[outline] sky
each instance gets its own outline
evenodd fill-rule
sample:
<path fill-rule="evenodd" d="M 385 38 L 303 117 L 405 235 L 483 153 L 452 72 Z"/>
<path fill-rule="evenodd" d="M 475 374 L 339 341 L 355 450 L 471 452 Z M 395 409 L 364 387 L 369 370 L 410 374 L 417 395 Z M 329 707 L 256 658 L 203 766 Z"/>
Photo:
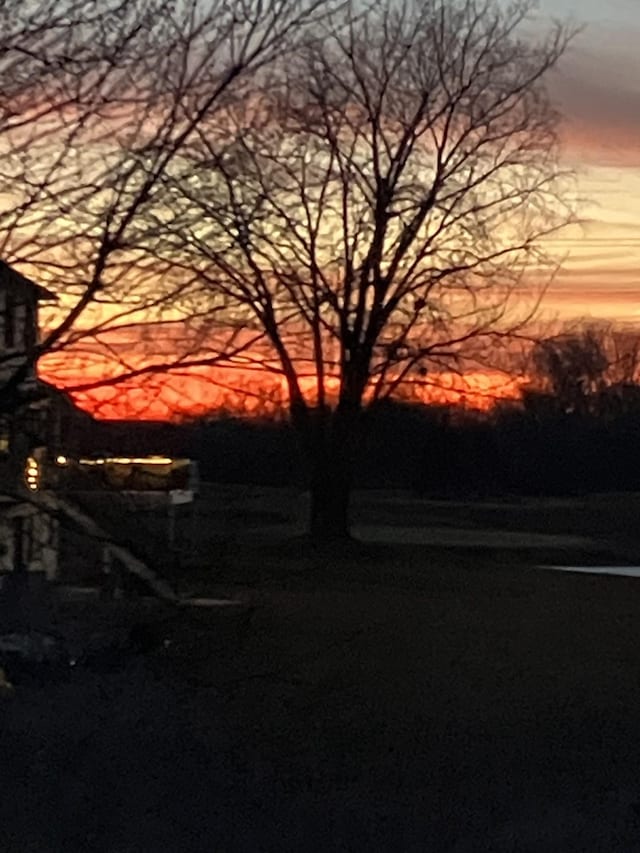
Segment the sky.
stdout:
<path fill-rule="evenodd" d="M 640 50 L 640 0 L 540 0 L 541 17 L 570 18 L 583 28 L 549 81 L 551 93 L 562 115 L 563 161 L 576 172 L 581 224 L 565 232 L 554 247 L 563 266 L 549 287 L 542 309 L 543 319 L 566 321 L 588 318 L 640 325 Z M 137 395 L 123 395 L 122 389 L 106 389 L 93 395 L 87 406 L 103 417 L 166 417 L 178 407 L 191 411 L 195 399 L 206 409 L 225 405 L 230 389 L 196 381 L 199 377 L 190 377 L 191 394 L 185 394 L 186 380 L 181 378 L 177 390 L 172 382 L 162 384 L 160 391 L 150 388 L 147 408 L 141 412 Z M 124 411 L 123 405 L 130 397 L 136 410 Z"/>
<path fill-rule="evenodd" d="M 569 16 L 583 28 L 549 82 L 551 91 L 563 115 L 564 160 L 576 170 L 581 203 L 579 213 L 583 221 L 580 228 L 567 233 L 558 244 L 564 259 L 563 270 L 550 288 L 545 303 L 545 313 L 567 319 L 577 316 L 588 316 L 616 321 L 640 322 L 640 50 L 640 0 L 540 0 L 542 15 L 564 18 Z"/>

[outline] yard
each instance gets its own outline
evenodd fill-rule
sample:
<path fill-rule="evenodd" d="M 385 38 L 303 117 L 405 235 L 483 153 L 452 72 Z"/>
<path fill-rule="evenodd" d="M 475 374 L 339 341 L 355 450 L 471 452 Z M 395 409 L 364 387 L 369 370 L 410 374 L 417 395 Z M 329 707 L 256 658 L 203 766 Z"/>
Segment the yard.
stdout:
<path fill-rule="evenodd" d="M 75 640 L 91 635 L 97 648 L 135 623 L 150 623 L 168 641 L 142 653 L 71 670 L 65 680 L 26 680 L 0 702 L 0 829 L 3 853 L 95 853 L 316 851 L 640 851 L 640 580 L 546 572 L 534 567 L 548 557 L 591 558 L 615 536 L 624 504 L 521 510 L 432 506 L 428 525 L 416 506 L 388 496 L 360 503 L 357 522 L 364 526 L 513 531 L 588 538 L 596 522 L 599 546 L 581 551 L 557 539 L 516 547 L 427 544 L 372 543 L 349 554 L 316 555 L 302 541 L 282 542 L 272 532 L 289 519 L 287 506 L 237 501 L 235 522 L 227 505 L 227 541 L 237 524 L 233 548 L 212 537 L 209 551 L 199 542 L 200 569 L 184 580 L 194 594 L 236 597 L 239 607 L 169 609 L 142 599 L 108 603 L 61 600 L 56 610 L 59 629 Z M 211 495 L 199 510 L 216 516 Z"/>

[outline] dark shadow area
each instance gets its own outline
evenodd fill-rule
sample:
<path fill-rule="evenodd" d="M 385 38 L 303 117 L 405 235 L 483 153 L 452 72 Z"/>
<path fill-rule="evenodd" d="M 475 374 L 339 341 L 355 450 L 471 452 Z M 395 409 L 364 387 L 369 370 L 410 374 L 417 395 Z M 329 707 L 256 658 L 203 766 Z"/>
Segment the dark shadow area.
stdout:
<path fill-rule="evenodd" d="M 356 488 L 408 489 L 425 496 L 448 497 L 518 495 L 579 495 L 591 492 L 634 491 L 640 487 L 640 400 L 634 388 L 622 401 L 611 392 L 597 399 L 587 411 L 564 411 L 551 396 L 529 394 L 522 403 L 503 403 L 487 413 L 448 407 L 385 403 L 367 411 L 355 476 Z M 210 482 L 278 486 L 304 486 L 307 480 L 297 439 L 290 426 L 283 422 L 227 418 L 180 425 L 138 422 L 95 422 L 85 425 L 76 439 L 85 453 L 106 452 L 124 454 L 165 453 L 197 459 L 202 479 Z"/>

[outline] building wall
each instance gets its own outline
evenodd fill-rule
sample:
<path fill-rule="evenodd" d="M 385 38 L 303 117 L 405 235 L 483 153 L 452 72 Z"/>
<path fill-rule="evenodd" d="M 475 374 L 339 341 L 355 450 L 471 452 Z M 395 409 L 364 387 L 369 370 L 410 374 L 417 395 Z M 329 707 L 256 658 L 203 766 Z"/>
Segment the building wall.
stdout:
<path fill-rule="evenodd" d="M 58 523 L 56 519 L 29 501 L 27 484 L 25 480 L 25 466 L 29 457 L 39 456 L 36 449 L 42 442 L 36 434 L 41 420 L 46 419 L 46 413 L 38 420 L 35 403 L 4 414 L 0 426 L 0 571 L 12 571 L 20 561 L 26 571 L 44 571 L 49 579 L 55 578 L 58 568 Z M 38 339 L 37 311 L 38 299 L 47 297 L 46 291 L 21 276 L 0 260 L 0 357 L 0 390 L 25 363 Z M 35 379 L 35 371 L 32 367 L 23 379 L 21 388 L 31 387 Z"/>
<path fill-rule="evenodd" d="M 15 358 L 0 361 L 0 385 L 9 380 L 15 371 L 24 363 L 26 351 L 32 347 L 37 337 L 37 327 L 33 326 L 37 322 L 36 309 L 36 301 L 26 288 L 21 288 L 14 286 L 10 288 L 5 285 L 0 287 L 0 353 L 8 355 L 15 351 Z M 9 299 L 13 320 L 13 346 L 7 339 L 7 303 Z M 32 378 L 35 373 L 32 369 L 28 378 Z"/>
<path fill-rule="evenodd" d="M 6 572 L 14 570 L 16 559 L 16 527 L 20 525 L 22 536 L 22 552 L 26 571 L 43 571 L 50 580 L 56 579 L 58 572 L 58 550 L 59 528 L 58 521 L 49 514 L 27 503 L 17 503 L 0 510 L 0 571 Z"/>

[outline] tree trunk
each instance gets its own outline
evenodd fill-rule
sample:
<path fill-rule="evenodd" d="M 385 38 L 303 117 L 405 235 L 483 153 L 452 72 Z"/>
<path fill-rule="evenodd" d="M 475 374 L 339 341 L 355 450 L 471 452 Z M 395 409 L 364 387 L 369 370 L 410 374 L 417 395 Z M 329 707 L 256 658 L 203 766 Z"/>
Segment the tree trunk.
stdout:
<path fill-rule="evenodd" d="M 329 453 L 314 461 L 314 469 L 311 482 L 310 531 L 313 540 L 320 543 L 345 541 L 350 538 L 349 521 L 349 512 L 351 485 L 350 471 L 339 466 Z"/>
<path fill-rule="evenodd" d="M 318 542 L 334 542 L 345 541 L 350 538 L 350 524 L 349 513 L 353 476 L 354 455 L 358 418 L 352 411 L 344 411 L 339 408 L 331 414 L 326 413 L 316 425 L 315 438 L 311 445 L 311 483 L 310 532 L 313 539 Z"/>

